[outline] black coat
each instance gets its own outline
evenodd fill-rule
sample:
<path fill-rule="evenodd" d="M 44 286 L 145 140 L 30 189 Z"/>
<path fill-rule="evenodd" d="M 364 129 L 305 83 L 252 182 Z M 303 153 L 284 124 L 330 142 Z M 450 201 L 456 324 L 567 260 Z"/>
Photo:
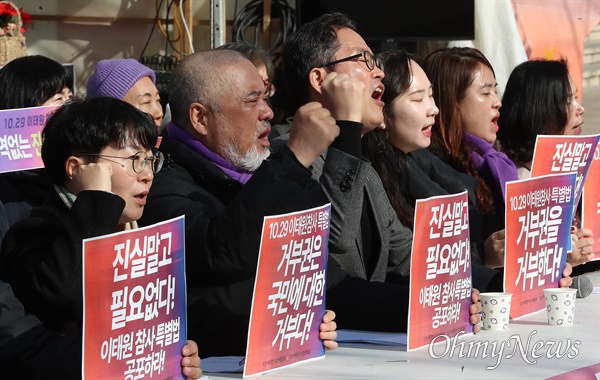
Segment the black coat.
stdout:
<path fill-rule="evenodd" d="M 64 203 L 56 192 L 52 191 L 43 207 L 34 209 L 29 217 L 18 222 L 10 229 L 4 240 L 0 254 L 0 279 L 11 284 L 16 296 L 23 304 L 28 312 L 37 316 L 47 327 L 62 333 L 77 336 L 82 335 L 83 309 L 82 263 L 82 240 L 115 232 L 125 204 L 124 200 L 117 195 L 102 191 L 82 191 L 70 209 Z"/>
<path fill-rule="evenodd" d="M 286 147 L 271 155 L 244 185 L 232 179 L 205 158 L 178 142 L 164 137 L 160 148 L 168 158 L 166 166 L 155 178 L 140 224 L 147 225 L 184 214 L 186 230 L 186 260 L 188 292 L 188 336 L 198 343 L 201 357 L 220 355 L 241 355 L 245 353 L 252 294 L 264 217 L 321 206 L 328 201 L 319 184 L 311 179 L 311 172 L 298 162 L 291 151 Z M 346 274 L 330 255 L 327 276 L 327 308 L 335 310 L 338 327 L 387 331 L 406 331 L 408 303 L 408 287 L 400 285 L 371 282 Z"/>
<path fill-rule="evenodd" d="M 479 183 L 479 180 L 467 174 L 459 172 L 427 149 L 420 149 L 407 154 L 408 174 L 406 181 L 406 191 L 413 200 L 442 195 L 455 194 L 468 189 L 469 221 L 469 226 L 473 265 L 472 269 L 473 286 L 481 291 L 502 291 L 503 272 L 501 271 L 485 267 L 484 243 L 490 233 L 485 230 L 487 217 L 478 209 L 475 189 Z"/>
<path fill-rule="evenodd" d="M 243 355 L 245 351 L 252 295 L 258 259 L 262 226 L 264 217 L 315 207 L 327 203 L 319 185 L 311 180 L 311 173 L 297 162 L 291 151 L 276 153 L 263 163 L 245 186 L 232 179 L 204 157 L 176 141 L 164 136 L 160 149 L 168 158 L 164 168 L 155 177 L 140 225 L 147 225 L 185 214 L 186 267 L 188 294 L 188 337 L 197 341 L 202 357 L 217 355 Z"/>
<path fill-rule="evenodd" d="M 0 373 L 3 379 L 23 378 L 34 379 L 50 379 L 54 378 L 67 379 L 76 379 L 81 378 L 81 339 L 76 337 L 67 337 L 45 329 L 37 318 L 30 314 L 26 314 L 22 305 L 14 295 L 9 284 L 0 281 Z"/>
<path fill-rule="evenodd" d="M 409 197 L 413 200 L 427 198 L 433 196 L 453 194 L 468 190 L 469 219 L 470 229 L 470 239 L 472 243 L 483 241 L 482 232 L 477 226 L 481 226 L 483 215 L 477 206 L 477 201 L 475 189 L 479 183 L 479 180 L 469 175 L 457 171 L 426 149 L 420 149 L 407 154 L 407 161 L 408 171 L 406 181 L 406 190 Z M 483 252 L 479 252 L 475 250 L 472 256 L 473 262 L 480 264 L 484 263 Z"/>
<path fill-rule="evenodd" d="M 52 185 L 48 178 L 44 169 L 30 170 L 5 173 L 0 174 L 0 245 L 9 228 L 18 221 L 28 217 L 33 208 L 41 206 L 52 190 Z"/>

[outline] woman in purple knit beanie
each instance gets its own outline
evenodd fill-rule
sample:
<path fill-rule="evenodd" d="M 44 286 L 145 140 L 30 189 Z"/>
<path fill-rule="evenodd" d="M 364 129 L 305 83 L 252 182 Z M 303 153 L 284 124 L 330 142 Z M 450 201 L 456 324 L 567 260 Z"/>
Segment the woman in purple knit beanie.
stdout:
<path fill-rule="evenodd" d="M 115 59 L 111 60 L 103 60 L 97 63 L 93 73 L 88 80 L 87 89 L 87 98 L 106 96 L 120 99 L 151 115 L 157 127 L 160 127 L 164 115 L 160 99 L 159 92 L 155 85 L 156 79 L 154 71 L 138 62 L 136 59 Z"/>

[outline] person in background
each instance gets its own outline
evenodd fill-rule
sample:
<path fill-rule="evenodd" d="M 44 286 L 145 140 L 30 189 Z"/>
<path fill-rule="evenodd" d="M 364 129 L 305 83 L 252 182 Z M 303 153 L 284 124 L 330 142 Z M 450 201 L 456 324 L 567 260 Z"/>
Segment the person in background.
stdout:
<path fill-rule="evenodd" d="M 186 221 L 186 267 L 188 291 L 188 325 L 190 337 L 199 342 L 199 351 L 202 357 L 236 355 L 245 355 L 250 312 L 264 217 L 312 208 L 327 203 L 318 183 L 312 181 L 308 167 L 320 150 L 324 149 L 337 134 L 337 127 L 326 110 L 316 103 L 305 107 L 293 127 L 289 146 L 271 156 L 267 136 L 270 129 L 269 121 L 273 114 L 267 102 L 269 93 L 255 66 L 239 52 L 223 49 L 199 52 L 188 56 L 176 66 L 171 80 L 170 101 L 172 121 L 168 126 L 160 148 L 169 158 L 168 166 L 156 177 L 140 224 L 147 225 L 184 214 Z M 320 338 L 327 349 L 336 347 L 334 313 L 329 311 L 322 318 Z"/>
<path fill-rule="evenodd" d="M 498 142 L 500 147 L 517 166 L 520 178 L 529 178 L 537 135 L 578 135 L 582 134 L 583 115 L 585 111 L 579 100 L 578 91 L 569 74 L 567 62 L 563 60 L 546 60 L 538 59 L 524 62 L 514 68 L 508 80 L 503 98 L 503 109 L 498 122 L 500 129 L 498 133 Z"/>
<path fill-rule="evenodd" d="M 385 51 L 377 56 L 387 73 L 382 81 L 386 88 L 381 100 L 385 102 L 383 110 L 386 129 L 373 130 L 365 134 L 362 139 L 364 157 L 370 161 L 380 177 L 389 199 L 400 221 L 413 231 L 413 225 L 416 200 L 434 196 L 459 193 L 468 188 L 469 212 L 469 224 L 480 223 L 482 215 L 477 206 L 475 189 L 479 181 L 473 177 L 457 171 L 426 149 L 430 144 L 435 118 L 439 111 L 433 98 L 434 89 L 414 56 L 402 51 Z M 484 243 L 478 235 L 471 233 L 471 255 L 473 263 L 473 287 L 486 291 L 502 291 L 503 272 L 483 267 L 485 260 Z M 497 248 L 503 251 L 503 246 Z"/>
<path fill-rule="evenodd" d="M 270 96 L 268 100 L 270 106 L 274 113 L 274 117 L 271 121 L 271 130 L 268 136 L 268 140 L 272 140 L 282 135 L 289 133 L 291 124 L 287 123 L 279 124 L 284 115 L 283 111 L 278 107 L 276 107 L 273 101 L 276 94 L 277 89 L 274 83 L 275 75 L 276 75 L 272 57 L 269 52 L 261 47 L 252 45 L 242 42 L 232 42 L 218 47 L 217 50 L 223 49 L 234 50 L 239 52 L 251 61 L 258 70 L 260 75 L 268 89 Z"/>
<path fill-rule="evenodd" d="M 0 92 L 0 110 L 56 105 L 60 105 L 72 98 L 73 79 L 64 67 L 59 63 L 49 58 L 38 55 L 32 55 L 15 59 L 5 65 L 0 71 L 0 87 L 5 90 Z M 33 207 L 41 206 L 51 189 L 51 185 L 43 169 L 19 171 L 0 174 L 0 244 L 10 226 L 29 215 Z"/>
<path fill-rule="evenodd" d="M 268 85 L 272 84 L 274 78 L 275 72 L 272 58 L 266 50 L 258 46 L 251 45 L 243 42 L 232 42 L 220 46 L 215 50 L 222 50 L 222 49 L 238 51 L 239 52 L 253 63 L 253 65 L 257 68 L 262 79 Z"/>
<path fill-rule="evenodd" d="M 134 59 L 114 59 L 99 61 L 96 65 L 93 73 L 88 80 L 86 97 L 90 98 L 104 96 L 110 97 L 122 100 L 151 115 L 158 129 L 161 125 L 164 115 L 160 99 L 159 91 L 156 87 L 156 77 L 153 70 L 143 65 Z"/>
<path fill-rule="evenodd" d="M 21 108 L 54 105 L 59 105 L 72 98 L 73 79 L 61 64 L 49 58 L 39 55 L 16 58 L 0 69 L 0 84 L 5 91 L 0 91 L 0 110 Z"/>
<path fill-rule="evenodd" d="M 499 119 L 498 144 L 500 148 L 514 162 L 518 169 L 519 179 L 529 178 L 537 135 L 578 135 L 582 133 L 583 115 L 585 111 L 579 100 L 578 91 L 569 74 L 567 62 L 563 60 L 546 60 L 538 59 L 524 62 L 514 68 L 508 80 L 503 98 L 503 108 Z M 588 262 L 595 258 L 592 246 L 594 242 L 592 230 L 578 226 L 577 221 L 572 227 L 574 245 L 566 260 L 574 266 Z"/>

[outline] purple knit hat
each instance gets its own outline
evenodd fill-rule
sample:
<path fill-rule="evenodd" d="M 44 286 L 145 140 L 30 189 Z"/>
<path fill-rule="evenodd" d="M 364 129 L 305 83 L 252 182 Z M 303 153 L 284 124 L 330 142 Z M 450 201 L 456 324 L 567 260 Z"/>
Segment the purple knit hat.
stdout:
<path fill-rule="evenodd" d="M 138 80 L 146 76 L 150 77 L 153 83 L 156 83 L 155 72 L 134 59 L 114 59 L 112 60 L 103 60 L 97 63 L 94 72 L 90 77 L 87 84 L 87 97 L 90 98 L 94 97 L 105 96 L 122 99 Z"/>

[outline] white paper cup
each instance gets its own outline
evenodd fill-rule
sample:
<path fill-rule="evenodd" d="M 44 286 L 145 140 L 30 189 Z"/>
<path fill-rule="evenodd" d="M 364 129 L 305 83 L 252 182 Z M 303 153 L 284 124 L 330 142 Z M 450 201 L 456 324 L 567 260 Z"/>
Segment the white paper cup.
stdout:
<path fill-rule="evenodd" d="M 569 326 L 573 325 L 575 305 L 576 295 L 577 290 L 569 288 L 550 288 L 548 289 L 544 289 L 544 295 L 546 303 L 547 316 L 549 325 L 556 326 Z"/>
<path fill-rule="evenodd" d="M 481 292 L 480 297 L 482 304 L 482 325 L 483 329 L 497 331 L 508 330 L 512 293 L 492 292 L 482 293 Z"/>

